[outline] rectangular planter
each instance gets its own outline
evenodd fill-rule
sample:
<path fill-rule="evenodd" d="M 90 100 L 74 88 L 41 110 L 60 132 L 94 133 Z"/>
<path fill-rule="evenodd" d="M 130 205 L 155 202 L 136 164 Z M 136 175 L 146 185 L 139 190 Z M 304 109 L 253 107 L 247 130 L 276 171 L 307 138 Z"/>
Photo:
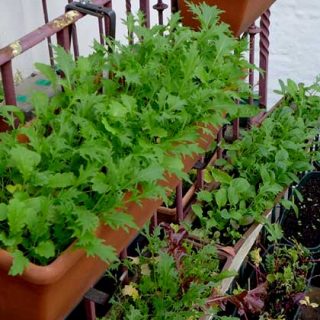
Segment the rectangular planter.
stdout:
<path fill-rule="evenodd" d="M 221 20 L 226 23 L 230 25 L 231 30 L 235 36 L 239 36 L 248 29 L 250 25 L 266 11 L 276 0 L 193 0 L 189 2 L 196 4 L 205 3 L 212 6 L 216 6 L 220 9 L 224 11 L 221 16 Z M 190 26 L 194 28 L 198 28 L 199 24 L 193 17 L 185 0 L 178 0 L 178 6 L 181 13 L 182 19 L 182 23 L 187 26 Z"/>
<path fill-rule="evenodd" d="M 11 255 L 6 250 L 0 250 L 0 319 L 35 320 L 63 320 L 81 300 L 86 291 L 94 285 L 108 267 L 106 263 L 95 257 L 87 257 L 84 250 L 74 249 L 74 243 L 54 261 L 49 266 L 40 266 L 30 263 L 22 275 L 14 277 L 8 275 L 12 260 Z M 160 199 L 143 199 L 140 204 L 130 202 L 130 194 L 126 194 L 124 201 L 127 213 L 133 216 L 135 222 L 140 229 L 150 218 L 163 201 Z M 104 240 L 105 244 L 113 246 L 119 254 L 135 237 L 139 230 L 129 229 L 127 233 L 124 229 L 114 230 L 106 226 L 101 226 L 97 231 L 97 235 Z M 207 150 L 215 138 L 218 130 L 211 126 L 209 128 L 212 134 L 205 134 L 199 129 L 201 136 L 198 142 L 199 146 Z M 164 180 L 158 182 L 162 185 L 174 189 L 180 181 L 177 177 L 167 174 Z M 183 158 L 184 170 L 188 172 L 200 155 L 195 155 Z"/>

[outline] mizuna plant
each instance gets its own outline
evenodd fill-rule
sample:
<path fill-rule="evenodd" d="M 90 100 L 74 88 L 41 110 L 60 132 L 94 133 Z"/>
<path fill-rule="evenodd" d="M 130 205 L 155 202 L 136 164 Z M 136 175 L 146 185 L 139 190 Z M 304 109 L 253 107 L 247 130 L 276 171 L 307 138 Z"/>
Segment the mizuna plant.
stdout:
<path fill-rule="evenodd" d="M 123 262 L 138 279 L 138 281 L 129 283 L 119 290 L 113 299 L 113 305 L 106 319 L 124 319 L 128 320 L 149 319 L 199 319 L 208 309 L 206 302 L 207 298 L 218 285 L 223 278 L 230 276 L 230 272 L 219 273 L 219 262 L 214 244 L 208 244 L 200 248 L 194 248 L 192 244 L 188 239 L 188 232 L 182 227 L 172 225 L 165 227 L 165 234 L 164 239 L 160 240 L 160 229 L 156 229 L 154 236 L 147 235 L 149 244 L 143 249 L 139 256 Z"/>
<path fill-rule="evenodd" d="M 300 181 L 297 174 L 304 171 L 312 169 L 311 162 L 313 155 L 309 150 L 313 139 L 318 132 L 320 108 L 319 85 L 317 83 L 309 87 L 295 85 L 292 81 L 288 81 L 288 86 L 282 85 L 284 99 L 280 106 L 264 121 L 260 127 L 254 127 L 249 131 L 242 132 L 242 139 L 231 144 L 224 143 L 223 148 L 227 150 L 225 159 L 218 161 L 219 168 L 213 168 L 208 172 L 207 178 L 220 182 L 220 188 L 212 192 L 204 191 L 199 192 L 198 199 L 204 202 L 203 206 L 194 205 L 194 210 L 209 233 L 220 236 L 223 231 L 222 236 L 236 240 L 242 234 L 237 232 L 241 226 L 245 226 L 255 221 L 261 221 L 261 215 L 264 211 L 273 207 L 276 196 L 292 183 Z M 282 204 L 286 207 L 292 207 L 297 210 L 295 204 L 286 200 L 282 200 Z M 301 197 L 300 193 L 295 190 L 296 196 Z"/>
<path fill-rule="evenodd" d="M 106 246 L 94 234 L 100 223 L 116 228 L 135 227 L 130 213 L 124 210 L 124 195 L 129 195 L 130 200 L 138 203 L 140 199 L 162 197 L 165 201 L 167 190 L 155 183 L 164 178 L 164 171 L 182 178 L 187 176 L 183 171 L 182 156 L 202 152 L 196 142 L 199 137 L 199 126 L 211 125 L 218 126 L 225 122 L 223 115 L 228 112 L 237 117 L 250 109 L 243 107 L 239 108 L 232 101 L 248 96 L 249 89 L 243 82 L 244 72 L 248 66 L 242 55 L 246 44 L 232 37 L 225 24 L 218 24 L 218 10 L 203 5 L 194 9 L 203 27 L 198 33 L 180 25 L 178 15 L 174 15 L 166 26 L 155 26 L 149 30 L 144 27 L 141 15 L 136 19 L 130 16 L 127 22 L 128 32 L 136 42 L 130 46 L 108 41 L 108 49 L 96 44 L 94 53 L 87 57 L 81 57 L 76 61 L 60 47 L 56 48 L 56 61 L 58 73 L 49 66 L 41 64 L 35 65 L 50 81 L 55 93 L 52 99 L 39 92 L 32 97 L 35 119 L 24 127 L 22 114 L 17 108 L 10 106 L 0 108 L 1 115 L 5 117 L 14 130 L 0 134 L 0 247 L 10 251 L 14 259 L 10 274 L 21 274 L 30 261 L 41 264 L 47 264 L 63 251 L 72 241 L 77 240 L 75 246 L 86 249 L 88 255 L 97 255 L 108 262 L 116 258 L 113 248 Z M 17 126 L 13 114 L 20 117 L 21 126 Z"/>

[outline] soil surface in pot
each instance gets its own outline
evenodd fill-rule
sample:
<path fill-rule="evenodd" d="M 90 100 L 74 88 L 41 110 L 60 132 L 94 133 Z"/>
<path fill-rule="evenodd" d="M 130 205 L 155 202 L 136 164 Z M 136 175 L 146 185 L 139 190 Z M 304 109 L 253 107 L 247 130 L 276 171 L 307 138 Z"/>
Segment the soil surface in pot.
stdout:
<path fill-rule="evenodd" d="M 301 203 L 298 199 L 297 203 L 296 203 L 299 209 L 298 219 L 292 209 L 288 213 L 283 222 L 283 228 L 285 237 L 289 239 L 293 238 L 304 245 L 305 247 L 312 248 L 320 245 L 320 176 L 313 176 L 307 181 L 305 185 L 301 186 L 300 191 L 303 196 L 303 200 Z"/>
<path fill-rule="evenodd" d="M 320 288 L 314 287 L 313 287 L 308 290 L 307 295 L 309 298 L 310 302 L 310 306 L 301 306 L 297 316 L 294 320 L 320 320 L 320 306 L 319 308 L 320 301 Z M 314 304 L 313 307 L 311 304 Z"/>

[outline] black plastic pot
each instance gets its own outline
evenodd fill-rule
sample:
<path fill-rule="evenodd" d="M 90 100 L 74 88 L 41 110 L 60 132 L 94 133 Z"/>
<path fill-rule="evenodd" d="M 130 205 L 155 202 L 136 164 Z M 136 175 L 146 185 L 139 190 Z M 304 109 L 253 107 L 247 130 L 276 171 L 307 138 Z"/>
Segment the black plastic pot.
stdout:
<path fill-rule="evenodd" d="M 282 216 L 280 222 L 282 226 L 288 225 L 292 226 L 294 224 L 298 224 L 299 222 L 297 216 L 294 214 L 290 214 L 291 210 L 283 210 Z M 320 181 L 320 172 L 318 171 L 313 171 L 315 172 L 310 172 L 305 175 L 301 180 L 297 187 L 296 187 L 298 191 L 301 191 L 301 188 L 307 184 L 312 178 L 318 178 Z M 299 242 L 303 245 L 309 250 L 313 253 L 319 253 L 320 251 L 320 242 L 318 245 L 314 246 L 311 247 L 306 245 L 303 241 L 303 239 L 299 239 Z M 284 232 L 284 237 L 283 242 L 293 245 L 294 245 L 294 241 L 288 238 Z M 320 218 L 320 206 L 319 208 L 319 220 Z M 314 230 L 314 232 L 319 232 L 318 230 Z M 319 187 L 320 189 L 320 184 Z M 284 231 L 285 233 L 285 228 Z"/>
<path fill-rule="evenodd" d="M 320 274 L 320 268 L 319 264 L 317 264 L 314 270 L 314 272 L 315 276 L 311 276 L 308 282 L 308 289 L 306 290 L 305 297 L 309 297 L 310 304 L 313 303 L 320 305 L 320 277 L 319 272 Z M 305 306 L 307 305 L 301 305 L 298 309 L 293 320 L 320 320 L 320 307 L 317 307 L 314 305 Z"/>
<path fill-rule="evenodd" d="M 228 293 L 231 294 L 233 290 L 237 288 L 238 285 L 243 288 L 255 288 L 257 285 L 257 276 L 255 271 L 251 263 L 248 263 L 248 259 L 246 259 L 243 264 L 241 270 L 240 268 L 239 273 Z M 316 280 L 319 285 L 319 298 L 320 296 L 320 276 L 313 276 L 316 274 L 320 273 L 320 266 L 314 264 L 312 268 L 309 272 L 308 277 L 308 288 L 315 285 Z M 229 303 L 227 305 L 227 314 L 235 317 L 239 317 L 236 307 L 235 307 Z M 298 320 L 315 320 L 319 318 L 304 319 L 298 316 L 302 311 L 300 307 L 297 307 L 296 313 L 292 312 L 293 317 L 289 319 Z M 261 255 L 263 259 L 267 254 L 273 253 L 275 246 L 271 244 L 266 251 Z M 281 244 L 277 246 L 292 247 L 292 245 L 288 244 Z M 253 319 L 258 319 L 260 315 L 258 315 Z M 312 259 L 314 257 L 309 257 Z"/>

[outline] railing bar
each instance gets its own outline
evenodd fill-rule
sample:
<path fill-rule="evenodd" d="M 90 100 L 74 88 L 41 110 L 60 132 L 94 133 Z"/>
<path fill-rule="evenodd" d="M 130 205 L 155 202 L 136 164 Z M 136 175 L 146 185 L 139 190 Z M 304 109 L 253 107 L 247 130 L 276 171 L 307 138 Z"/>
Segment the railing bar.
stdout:
<path fill-rule="evenodd" d="M 164 3 L 163 2 L 162 0 L 158 0 L 157 2 L 158 3 L 154 5 L 153 8 L 158 11 L 158 19 L 159 25 L 163 25 L 163 11 L 168 8 L 168 5 Z"/>
<path fill-rule="evenodd" d="M 69 52 L 70 50 L 70 26 L 68 26 L 58 32 L 57 33 L 57 41 L 58 45 L 62 46 L 65 50 Z"/>
<path fill-rule="evenodd" d="M 177 12 L 179 8 L 178 7 L 178 1 L 176 0 L 171 0 L 171 11 L 172 13 L 176 13 Z"/>
<path fill-rule="evenodd" d="M 10 59 L 9 61 L 2 65 L 1 68 L 2 86 L 3 84 L 5 103 L 8 105 L 16 105 L 16 98 L 14 80 L 12 66 L 12 62 Z"/>
<path fill-rule="evenodd" d="M 62 15 L 37 29 L 21 38 L 13 43 L 1 49 L 0 50 L 0 65 L 2 65 L 9 61 L 13 58 L 17 56 L 31 48 L 43 41 L 48 37 L 52 36 L 66 27 L 74 23 L 83 17 L 85 15 L 75 11 L 70 11 L 63 15 Z M 91 3 L 99 5 L 104 5 L 111 2 L 111 0 L 95 0 Z"/>
<path fill-rule="evenodd" d="M 144 13 L 145 19 L 145 26 L 148 28 L 150 28 L 150 1 L 148 0 L 140 0 L 140 10 Z"/>
<path fill-rule="evenodd" d="M 99 33 L 100 44 L 103 45 L 104 45 L 104 35 L 103 22 L 103 18 L 99 17 L 98 19 Z"/>
<path fill-rule="evenodd" d="M 255 40 L 256 32 L 255 34 L 256 26 L 254 22 L 249 28 L 249 36 L 250 40 L 249 42 L 250 46 L 249 55 L 249 63 L 252 65 L 254 65 L 255 61 Z M 253 90 L 254 84 L 254 70 L 255 69 L 251 68 L 249 70 L 249 83 L 251 90 Z M 250 95 L 249 100 L 249 104 L 253 105 L 253 97 L 254 96 Z"/>
<path fill-rule="evenodd" d="M 105 16 L 104 21 L 104 27 L 105 31 L 104 36 L 106 37 L 111 34 L 109 19 L 111 19 L 107 16 Z M 104 7 L 111 8 L 112 10 L 112 0 L 111 0 L 105 4 Z M 103 42 L 104 44 L 104 40 L 103 38 Z"/>
<path fill-rule="evenodd" d="M 271 12 L 269 8 L 265 13 L 262 14 L 260 21 L 260 26 L 261 30 L 260 37 L 260 60 L 259 67 L 264 71 L 264 75 L 260 73 L 259 80 L 259 85 L 260 105 L 262 107 L 267 107 L 267 97 L 268 73 L 269 51 L 269 44 L 270 46 L 269 37 L 270 18 Z"/>
<path fill-rule="evenodd" d="M 54 67 L 54 57 L 53 53 L 51 37 L 47 37 L 48 49 L 50 61 L 51 66 Z M 49 21 L 48 12 L 47 4 L 47 0 L 42 0 L 42 9 L 43 7 L 44 21 L 46 25 Z"/>
<path fill-rule="evenodd" d="M 126 15 L 129 16 L 127 15 L 131 14 L 132 10 L 131 9 L 131 0 L 126 0 Z M 133 34 L 129 32 L 128 33 L 129 44 L 133 44 Z"/>

